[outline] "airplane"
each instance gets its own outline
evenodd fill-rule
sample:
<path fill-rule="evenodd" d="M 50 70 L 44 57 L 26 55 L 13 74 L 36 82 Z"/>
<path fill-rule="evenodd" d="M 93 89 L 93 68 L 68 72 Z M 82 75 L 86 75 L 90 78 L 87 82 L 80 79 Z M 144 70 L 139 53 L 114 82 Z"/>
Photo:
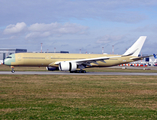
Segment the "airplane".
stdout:
<path fill-rule="evenodd" d="M 143 61 L 140 61 L 136 63 L 135 61 L 134 64 L 140 64 L 140 66 L 147 66 L 145 67 L 150 66 L 156 66 L 157 62 L 157 59 L 156 54 L 152 54 L 154 55 L 151 55 Z"/>
<path fill-rule="evenodd" d="M 6 65 L 11 66 L 12 70 L 11 72 L 13 73 L 15 72 L 14 67 L 19 66 L 32 66 L 41 67 L 45 67 L 50 71 L 58 70 L 63 71 L 70 71 L 70 73 L 86 73 L 86 71 L 82 69 L 93 67 L 104 67 L 115 66 L 121 64 L 137 61 L 142 59 L 146 57 L 147 56 L 144 56 L 138 57 L 139 54 L 146 39 L 146 36 L 140 36 L 138 40 L 122 55 L 106 54 L 80 54 L 54 53 L 17 53 L 9 55 L 6 59 L 5 59 L 3 64 Z"/>
<path fill-rule="evenodd" d="M 148 64 L 150 66 L 157 66 L 157 58 L 156 54 L 153 54 L 154 58 L 155 59 L 150 58 Z"/>
<path fill-rule="evenodd" d="M 156 54 L 153 54 L 154 58 L 157 59 L 157 58 Z"/>

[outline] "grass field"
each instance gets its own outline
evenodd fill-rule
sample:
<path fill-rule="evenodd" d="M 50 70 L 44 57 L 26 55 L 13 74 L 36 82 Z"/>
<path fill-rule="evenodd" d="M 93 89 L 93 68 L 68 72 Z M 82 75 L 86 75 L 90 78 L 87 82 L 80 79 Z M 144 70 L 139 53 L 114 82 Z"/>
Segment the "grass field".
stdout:
<path fill-rule="evenodd" d="M 4 120 L 9 119 L 35 119 L 69 119 L 73 120 L 74 119 L 78 120 L 83 119 L 125 119 L 129 120 L 136 119 L 141 120 L 145 119 L 156 120 L 157 118 L 157 81 L 156 76 L 76 76 L 60 75 L 62 76 L 54 75 L 0 75 L 0 119 Z"/>

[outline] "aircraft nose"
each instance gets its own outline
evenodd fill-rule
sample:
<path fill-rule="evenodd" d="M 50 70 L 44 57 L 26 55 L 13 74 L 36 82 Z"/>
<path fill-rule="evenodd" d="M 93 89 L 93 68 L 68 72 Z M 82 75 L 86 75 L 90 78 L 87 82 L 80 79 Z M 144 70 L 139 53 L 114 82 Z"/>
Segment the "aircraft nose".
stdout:
<path fill-rule="evenodd" d="M 3 62 L 4 65 L 11 65 L 11 64 L 10 60 L 6 59 L 4 59 Z"/>

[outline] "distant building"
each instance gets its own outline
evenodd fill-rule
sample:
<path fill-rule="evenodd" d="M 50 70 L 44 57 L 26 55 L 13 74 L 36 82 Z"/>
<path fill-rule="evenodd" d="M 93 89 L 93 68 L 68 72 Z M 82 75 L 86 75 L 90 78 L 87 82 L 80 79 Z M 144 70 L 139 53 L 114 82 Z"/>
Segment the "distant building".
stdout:
<path fill-rule="evenodd" d="M 48 51 L 50 52 L 42 52 L 43 53 L 69 53 L 69 51 L 58 51 L 54 52 Z M 42 53 L 40 52 L 34 52 L 36 51 L 32 52 L 29 53 Z"/>
<path fill-rule="evenodd" d="M 60 53 L 69 53 L 69 51 L 60 51 Z"/>
<path fill-rule="evenodd" d="M 4 60 L 7 56 L 15 53 L 20 53 L 27 52 L 27 49 L 0 49 L 0 60 Z"/>

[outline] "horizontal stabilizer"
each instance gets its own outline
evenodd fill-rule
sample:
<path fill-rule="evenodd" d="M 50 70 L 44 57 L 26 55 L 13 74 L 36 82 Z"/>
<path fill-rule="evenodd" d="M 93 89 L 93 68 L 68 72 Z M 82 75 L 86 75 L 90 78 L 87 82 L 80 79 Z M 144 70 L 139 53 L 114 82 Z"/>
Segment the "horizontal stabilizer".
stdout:
<path fill-rule="evenodd" d="M 130 58 L 133 60 L 140 60 L 144 58 L 148 58 L 154 55 L 150 55 L 148 56 L 143 56 L 135 58 Z"/>

